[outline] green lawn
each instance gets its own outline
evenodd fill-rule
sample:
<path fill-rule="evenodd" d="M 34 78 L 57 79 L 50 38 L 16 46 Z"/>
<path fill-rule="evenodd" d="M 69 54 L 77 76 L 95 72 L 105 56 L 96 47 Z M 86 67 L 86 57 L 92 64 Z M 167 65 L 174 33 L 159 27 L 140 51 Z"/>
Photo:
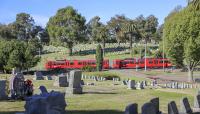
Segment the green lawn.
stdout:
<path fill-rule="evenodd" d="M 175 100 L 179 108 L 179 103 L 181 98 L 186 97 L 190 98 L 189 99 L 191 104 L 193 104 L 193 97 L 195 93 L 196 95 L 197 89 L 173 90 L 175 89 L 154 89 L 134 90 L 130 90 L 126 89 L 126 86 L 121 85 L 121 82 L 106 81 L 102 82 L 95 82 L 92 80 L 85 80 L 84 79 L 85 83 L 90 82 L 94 82 L 96 86 L 84 86 L 84 94 L 79 95 L 67 96 L 66 97 L 66 101 L 68 105 L 66 108 L 68 114 L 123 114 L 126 105 L 130 103 L 138 103 L 139 105 L 139 111 L 140 111 L 142 104 L 149 101 L 151 98 L 158 97 L 160 98 L 160 109 L 165 112 L 167 111 L 167 103 L 170 101 Z M 1 101 L 0 104 L 0 114 L 14 114 L 14 112 L 17 112 L 24 111 L 24 101 L 17 101 L 13 102 L 7 101 Z M 58 87 L 54 87 L 53 85 L 53 81 L 34 81 L 35 93 L 39 92 L 37 88 L 41 85 L 45 85 L 49 91 L 52 90 L 64 92 L 65 88 Z M 120 85 L 114 85 L 114 83 L 118 84 Z"/>

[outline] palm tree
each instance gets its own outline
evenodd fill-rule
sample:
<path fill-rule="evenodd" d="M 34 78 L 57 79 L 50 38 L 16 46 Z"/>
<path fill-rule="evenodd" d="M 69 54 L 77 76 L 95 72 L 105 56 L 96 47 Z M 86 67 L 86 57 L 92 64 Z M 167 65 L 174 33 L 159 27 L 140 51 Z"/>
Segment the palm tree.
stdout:
<path fill-rule="evenodd" d="M 102 42 L 103 50 L 103 56 L 105 56 L 105 43 L 108 36 L 108 31 L 107 26 L 103 25 L 99 27 L 98 28 L 98 32 L 97 33 L 98 39 L 96 40 L 100 40 L 98 41 Z"/>
<path fill-rule="evenodd" d="M 138 32 L 137 28 L 134 22 L 132 21 L 128 21 L 124 23 L 121 29 L 121 31 L 125 34 L 123 35 L 128 36 L 130 44 L 129 49 L 130 47 L 130 53 L 132 56 L 132 48 L 133 38 L 135 38 L 135 36 Z"/>

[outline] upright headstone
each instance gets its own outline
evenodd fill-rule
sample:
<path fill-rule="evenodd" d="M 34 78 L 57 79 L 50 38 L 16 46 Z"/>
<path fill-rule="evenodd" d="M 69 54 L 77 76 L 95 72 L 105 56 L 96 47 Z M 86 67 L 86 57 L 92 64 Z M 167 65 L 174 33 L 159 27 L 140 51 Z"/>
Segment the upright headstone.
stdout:
<path fill-rule="evenodd" d="M 66 93 L 69 94 L 81 94 L 82 93 L 81 80 L 81 76 L 82 72 L 78 70 L 74 70 L 70 72 L 69 86 L 66 90 Z"/>
<path fill-rule="evenodd" d="M 200 108 L 200 95 L 198 95 L 194 97 L 194 107 L 196 108 Z"/>
<path fill-rule="evenodd" d="M 180 112 L 189 114 L 193 113 L 193 112 L 190 106 L 188 99 L 186 97 L 182 99 L 180 105 Z"/>
<path fill-rule="evenodd" d="M 145 103 L 142 107 L 141 112 L 142 110 L 142 114 L 156 114 L 156 110 L 153 104 L 149 102 L 147 103 Z"/>
<path fill-rule="evenodd" d="M 48 92 L 45 86 L 40 86 L 39 88 L 42 94 L 47 94 Z"/>
<path fill-rule="evenodd" d="M 47 80 L 53 80 L 52 76 L 47 75 Z"/>
<path fill-rule="evenodd" d="M 85 85 L 85 84 L 83 80 L 82 79 L 80 84 L 83 85 L 81 86 Z"/>
<path fill-rule="evenodd" d="M 36 71 L 34 75 L 34 80 L 44 80 L 44 78 L 41 72 L 40 71 Z"/>
<path fill-rule="evenodd" d="M 176 103 L 173 101 L 171 101 L 168 105 L 168 114 L 179 114 L 179 113 Z"/>
<path fill-rule="evenodd" d="M 142 83 L 138 82 L 136 84 L 136 89 L 140 90 L 141 88 L 141 84 Z"/>
<path fill-rule="evenodd" d="M 54 86 L 64 87 L 68 87 L 69 83 L 67 79 L 67 76 L 63 75 L 61 75 L 57 77 L 56 78 L 54 82 Z"/>
<path fill-rule="evenodd" d="M 161 114 L 161 113 L 159 109 L 159 98 L 157 97 L 158 98 L 154 98 L 149 101 L 154 105 L 156 112 L 156 114 Z"/>
<path fill-rule="evenodd" d="M 127 83 L 124 79 L 122 82 L 123 85 L 127 85 Z"/>
<path fill-rule="evenodd" d="M 8 97 L 6 87 L 6 80 L 0 80 L 0 100 L 6 100 Z"/>
<path fill-rule="evenodd" d="M 10 80 L 10 84 L 9 88 L 10 86 L 11 96 L 13 98 L 15 98 L 18 97 L 16 98 L 20 97 L 18 98 L 23 97 L 24 97 L 25 92 L 24 89 L 24 81 L 25 79 L 22 73 L 16 73 L 16 74 L 11 76 Z"/>
<path fill-rule="evenodd" d="M 135 80 L 129 80 L 128 85 L 128 89 L 135 89 Z"/>
<path fill-rule="evenodd" d="M 138 106 L 135 102 L 135 104 L 129 104 L 127 107 L 126 105 L 125 112 L 124 114 L 138 114 Z"/>
<path fill-rule="evenodd" d="M 143 80 L 140 84 L 140 88 L 143 89 L 144 89 L 144 84 Z"/>

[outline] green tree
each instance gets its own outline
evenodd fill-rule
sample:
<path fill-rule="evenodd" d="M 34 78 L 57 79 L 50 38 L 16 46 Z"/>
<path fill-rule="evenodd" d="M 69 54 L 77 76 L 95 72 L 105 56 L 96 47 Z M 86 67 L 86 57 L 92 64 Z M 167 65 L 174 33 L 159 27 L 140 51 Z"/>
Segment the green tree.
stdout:
<path fill-rule="evenodd" d="M 188 72 L 188 81 L 192 82 L 193 80 L 193 71 L 196 66 L 200 63 L 200 53 L 199 55 L 200 47 L 200 32 L 199 28 L 200 24 L 200 12 L 195 10 L 193 7 L 193 5 L 190 5 L 178 12 L 172 16 L 166 19 L 164 26 L 163 37 L 166 39 L 165 46 L 167 54 L 167 56 L 171 58 L 172 62 L 176 65 L 180 65 L 184 64 L 187 66 Z"/>
<path fill-rule="evenodd" d="M 144 39 L 145 45 L 145 72 L 147 68 L 146 63 L 146 58 L 147 48 L 147 44 L 150 40 L 151 42 L 152 37 L 156 35 L 155 34 L 157 29 L 158 23 L 158 19 L 153 15 L 148 16 L 145 20 L 145 23 L 142 24 L 144 24 L 142 29 L 142 26 L 140 29 L 140 33 L 142 37 L 143 41 Z"/>
<path fill-rule="evenodd" d="M 66 45 L 69 49 L 69 55 L 72 55 L 72 48 L 75 43 L 84 41 L 85 29 L 85 18 L 74 9 L 70 6 L 68 6 L 68 7 L 60 9 L 57 11 L 56 15 L 50 18 L 48 24 L 47 23 L 47 28 L 50 38 L 50 43 L 58 45 Z"/>
<path fill-rule="evenodd" d="M 6 25 L 0 24 L 0 38 L 3 39 L 8 39 L 6 40 L 14 39 L 15 38 L 11 31 L 11 27 L 8 25 Z"/>
<path fill-rule="evenodd" d="M 134 22 L 132 21 L 129 21 L 125 22 L 121 28 L 122 31 L 128 39 L 128 40 L 130 44 L 129 49 L 130 47 L 130 53 L 132 56 L 132 47 L 133 39 L 135 42 L 134 38 L 135 40 L 135 36 L 139 33 L 138 32 L 137 28 Z"/>
<path fill-rule="evenodd" d="M 17 39 L 22 40 L 27 40 L 31 38 L 34 38 L 36 34 L 31 34 L 34 32 L 32 32 L 35 25 L 34 19 L 29 15 L 31 14 L 24 13 L 20 13 L 16 15 L 16 21 L 9 26 L 12 26 L 12 34 L 14 34 Z"/>
<path fill-rule="evenodd" d="M 98 27 L 97 34 L 97 41 L 102 42 L 103 50 L 103 56 L 105 56 L 105 45 L 106 41 L 108 38 L 108 33 L 109 35 L 107 27 L 105 25 L 101 25 L 103 26 Z"/>
<path fill-rule="evenodd" d="M 97 39 L 98 35 L 97 37 L 98 29 L 102 24 L 100 21 L 100 17 L 98 16 L 96 16 L 92 18 L 87 24 L 86 26 L 87 28 L 86 32 L 87 30 L 87 35 L 88 39 L 90 42 L 94 42 L 97 41 L 98 37 Z"/>
<path fill-rule="evenodd" d="M 98 46 L 97 44 L 96 55 L 96 67 L 97 71 L 102 71 L 103 65 L 103 51 L 100 44 Z"/>
<path fill-rule="evenodd" d="M 27 70 L 32 67 L 33 67 L 39 62 L 40 58 L 40 57 L 37 56 L 38 46 L 40 46 L 37 41 L 33 41 L 37 39 L 33 39 L 26 42 L 17 40 L 13 40 L 9 41 L 3 40 L 0 41 L 0 70 L 4 71 L 5 72 L 9 71 L 13 68 L 19 68 L 21 70 Z"/>
<path fill-rule="evenodd" d="M 190 5 L 191 4 L 194 6 L 195 10 L 199 10 L 200 8 L 200 1 L 198 0 L 188 0 L 188 4 Z"/>
<path fill-rule="evenodd" d="M 113 17 L 111 17 L 111 19 L 112 20 L 108 21 L 107 25 L 109 29 L 109 33 L 112 34 L 110 36 L 117 40 L 117 41 L 120 46 L 120 42 L 126 41 L 125 40 L 125 36 L 122 31 L 121 29 L 123 25 L 123 23 L 127 21 L 128 20 L 127 17 L 126 17 L 123 15 L 117 15 Z"/>

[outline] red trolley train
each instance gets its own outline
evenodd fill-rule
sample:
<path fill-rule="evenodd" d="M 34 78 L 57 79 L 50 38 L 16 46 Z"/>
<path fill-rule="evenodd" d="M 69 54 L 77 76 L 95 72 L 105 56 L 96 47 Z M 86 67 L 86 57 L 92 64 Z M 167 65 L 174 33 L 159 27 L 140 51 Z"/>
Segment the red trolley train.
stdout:
<path fill-rule="evenodd" d="M 146 58 L 148 59 L 117 59 L 112 61 L 112 65 L 109 65 L 109 60 L 104 60 L 103 63 L 103 69 L 107 69 L 111 68 L 116 69 L 136 68 L 144 68 L 145 66 L 145 60 L 146 60 L 146 64 L 147 68 L 160 68 L 164 66 L 165 68 L 169 67 L 173 66 L 172 65 L 169 60 L 165 58 L 166 59 L 160 58 Z M 84 67 L 85 66 L 92 66 L 94 69 L 96 66 L 96 60 L 58 60 L 54 61 L 49 61 L 45 64 L 45 68 L 48 69 L 80 69 Z"/>

